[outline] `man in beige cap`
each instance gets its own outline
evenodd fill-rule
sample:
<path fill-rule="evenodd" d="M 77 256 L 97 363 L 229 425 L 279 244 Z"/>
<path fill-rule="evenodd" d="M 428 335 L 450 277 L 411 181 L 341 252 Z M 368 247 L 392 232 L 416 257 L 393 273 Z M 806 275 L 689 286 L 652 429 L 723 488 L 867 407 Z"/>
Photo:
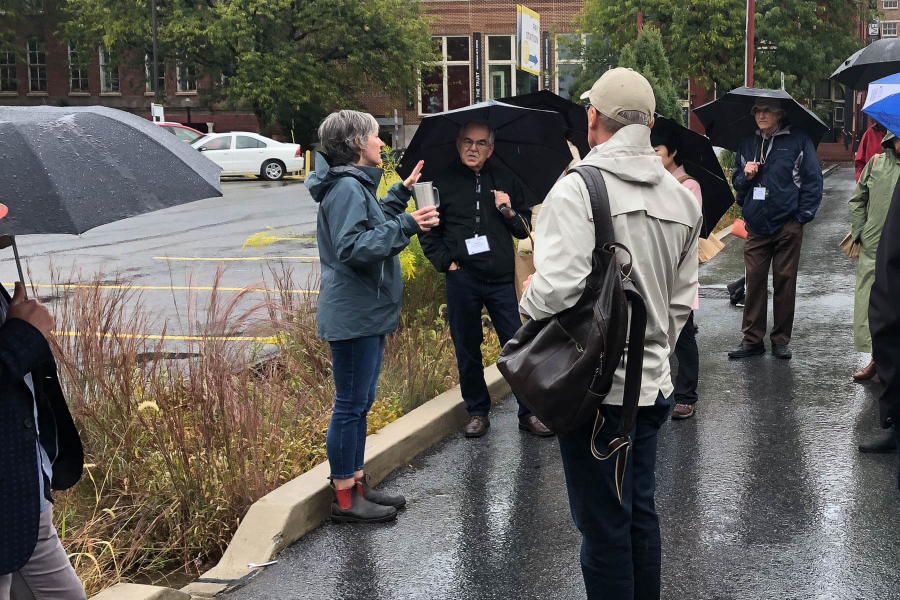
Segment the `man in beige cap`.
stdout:
<path fill-rule="evenodd" d="M 742 142 L 737 152 L 732 182 L 736 192 L 736 201 L 742 208 L 747 230 L 744 252 L 746 275 L 746 294 L 742 326 L 743 338 L 740 345 L 728 353 L 731 359 L 741 359 L 765 353 L 764 337 L 767 324 L 768 276 L 771 264 L 774 290 L 773 301 L 774 322 L 770 337 L 773 355 L 781 360 L 793 357 L 790 347 L 795 309 L 796 288 L 804 225 L 812 221 L 822 200 L 823 177 L 814 145 L 805 132 L 784 122 L 785 112 L 778 98 L 758 98 L 751 110 L 759 130 Z"/>
<path fill-rule="evenodd" d="M 650 144 L 650 128 L 656 104 L 651 86 L 644 77 L 630 69 L 618 68 L 606 72 L 582 98 L 588 100 L 589 142 L 593 149 L 578 165 L 599 169 L 606 184 L 616 241 L 630 249 L 633 259 L 632 279 L 647 304 L 648 316 L 645 336 L 640 404 L 623 491 L 624 505 L 619 504 L 615 480 L 615 462 L 594 459 L 591 444 L 602 450 L 619 434 L 626 371 L 619 365 L 612 388 L 600 410 L 606 422 L 593 441 L 593 422 L 573 434 L 559 436 L 572 516 L 583 536 L 581 564 L 588 597 L 612 600 L 659 600 L 661 551 L 659 524 L 654 503 L 656 451 L 659 428 L 670 414 L 673 392 L 669 359 L 692 308 L 698 275 L 698 240 L 703 216 L 695 197 L 666 171 Z M 539 218 L 534 258 L 536 271 L 527 284 L 519 309 L 533 319 L 546 319 L 573 306 L 580 298 L 591 270 L 595 236 L 589 192 L 581 176 L 572 172 L 554 186 L 544 203 Z M 628 255 L 620 252 L 623 263 Z"/>

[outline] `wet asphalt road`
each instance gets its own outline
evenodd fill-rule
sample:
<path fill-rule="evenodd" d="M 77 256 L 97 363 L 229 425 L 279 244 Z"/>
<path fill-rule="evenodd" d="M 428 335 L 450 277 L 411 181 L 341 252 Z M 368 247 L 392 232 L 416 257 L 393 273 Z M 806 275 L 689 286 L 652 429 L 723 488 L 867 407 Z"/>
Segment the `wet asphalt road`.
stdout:
<path fill-rule="evenodd" d="M 806 228 L 800 275 L 792 361 L 779 361 L 768 355 L 731 363 L 725 353 L 740 341 L 740 311 L 730 306 L 723 286 L 742 275 L 741 241 L 732 239 L 721 255 L 701 269 L 702 296 L 699 314 L 701 361 L 700 401 L 695 419 L 665 424 L 660 436 L 657 501 L 663 538 L 663 598 L 672 600 L 790 599 L 843 600 L 900 598 L 896 517 L 900 509 L 895 456 L 859 456 L 855 444 L 881 432 L 875 428 L 878 384 L 852 384 L 850 374 L 868 359 L 852 351 L 851 323 L 855 264 L 844 258 L 837 245 L 849 227 L 845 204 L 853 185 L 853 169 L 843 169 L 826 180 L 826 195 L 816 221 Z M 531 598 L 576 599 L 585 597 L 578 557 L 580 538 L 571 522 L 556 441 L 529 437 L 516 430 L 515 404 L 508 398 L 494 409 L 490 434 L 476 441 L 454 434 L 388 478 L 382 486 L 406 495 L 410 503 L 396 523 L 377 527 L 323 525 L 280 555 L 278 563 L 229 596 L 241 600 L 282 599 L 484 599 Z"/>

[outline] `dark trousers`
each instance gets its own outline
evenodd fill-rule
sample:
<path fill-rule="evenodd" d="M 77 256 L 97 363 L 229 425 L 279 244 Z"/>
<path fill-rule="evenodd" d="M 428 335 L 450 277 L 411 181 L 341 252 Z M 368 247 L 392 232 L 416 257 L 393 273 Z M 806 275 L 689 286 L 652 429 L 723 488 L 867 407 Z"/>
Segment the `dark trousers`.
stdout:
<path fill-rule="evenodd" d="M 777 233 L 770 235 L 760 235 L 748 231 L 744 249 L 746 272 L 746 294 L 742 330 L 744 335 L 743 344 L 757 345 L 763 342 L 767 324 L 768 274 L 771 265 L 773 275 L 774 295 L 773 300 L 774 324 L 771 334 L 772 344 L 788 345 L 791 339 L 795 310 L 797 277 L 803 236 L 803 225 L 792 217 Z"/>
<path fill-rule="evenodd" d="M 486 307 L 492 323 L 498 335 L 501 346 L 505 345 L 516 333 L 521 325 L 516 295 L 513 283 L 497 284 L 485 283 L 463 269 L 447 272 L 446 281 L 448 319 L 459 370 L 461 392 L 470 416 L 487 416 L 491 406 L 491 399 L 484 377 L 483 356 L 480 348 L 483 342 L 482 309 Z M 519 418 L 523 419 L 532 413 L 519 401 Z"/>
<path fill-rule="evenodd" d="M 377 385 L 380 374 L 385 344 L 385 336 L 376 336 L 343 341 L 331 342 L 332 366 L 336 392 L 335 404 L 326 437 L 326 451 L 332 479 L 352 479 L 356 471 L 363 471 L 367 430 L 367 416 L 377 396 Z"/>
<path fill-rule="evenodd" d="M 655 405 L 639 408 L 636 425 L 632 432 L 633 446 L 628 458 L 623 490 L 624 505 L 619 504 L 615 482 L 615 457 L 602 461 L 596 459 L 590 449 L 593 421 L 574 433 L 558 437 L 561 450 L 571 512 L 575 525 L 582 534 L 581 563 L 588 600 L 659 600 L 661 591 L 661 538 L 658 518 L 655 508 L 655 470 L 659 429 L 668 417 L 672 404 L 672 398 L 665 398 L 660 394 Z M 600 410 L 606 420 L 595 441 L 596 447 L 603 452 L 611 440 L 618 436 L 621 423 L 621 407 L 603 405 Z"/>
<path fill-rule="evenodd" d="M 694 405 L 698 399 L 697 389 L 699 378 L 699 353 L 694 324 L 694 314 L 692 311 L 676 343 L 675 354 L 678 365 L 675 381 L 675 404 Z"/>

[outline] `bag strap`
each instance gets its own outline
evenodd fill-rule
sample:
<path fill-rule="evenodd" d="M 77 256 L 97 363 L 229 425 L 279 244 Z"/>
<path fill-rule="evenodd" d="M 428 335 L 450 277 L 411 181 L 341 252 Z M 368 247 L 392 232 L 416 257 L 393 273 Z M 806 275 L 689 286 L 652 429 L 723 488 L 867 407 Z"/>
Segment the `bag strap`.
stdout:
<path fill-rule="evenodd" d="M 689 175 L 685 175 L 678 178 L 678 182 L 682 184 L 688 180 L 696 180 L 691 176 Z"/>
<path fill-rule="evenodd" d="M 595 249 L 602 249 L 604 245 L 615 242 L 614 228 L 609 203 L 609 198 L 602 171 L 598 168 L 585 165 L 579 165 L 569 170 L 581 176 L 587 188 L 590 199 L 594 221 L 595 235 Z"/>

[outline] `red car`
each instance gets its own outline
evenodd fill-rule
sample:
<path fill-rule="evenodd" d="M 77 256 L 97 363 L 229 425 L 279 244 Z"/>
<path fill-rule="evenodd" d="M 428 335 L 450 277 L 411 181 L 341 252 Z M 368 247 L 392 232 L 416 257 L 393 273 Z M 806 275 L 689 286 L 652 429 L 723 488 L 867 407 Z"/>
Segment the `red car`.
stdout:
<path fill-rule="evenodd" d="M 175 136 L 189 144 L 206 135 L 199 131 L 190 127 L 178 123 L 170 122 L 157 122 L 156 124 Z"/>

